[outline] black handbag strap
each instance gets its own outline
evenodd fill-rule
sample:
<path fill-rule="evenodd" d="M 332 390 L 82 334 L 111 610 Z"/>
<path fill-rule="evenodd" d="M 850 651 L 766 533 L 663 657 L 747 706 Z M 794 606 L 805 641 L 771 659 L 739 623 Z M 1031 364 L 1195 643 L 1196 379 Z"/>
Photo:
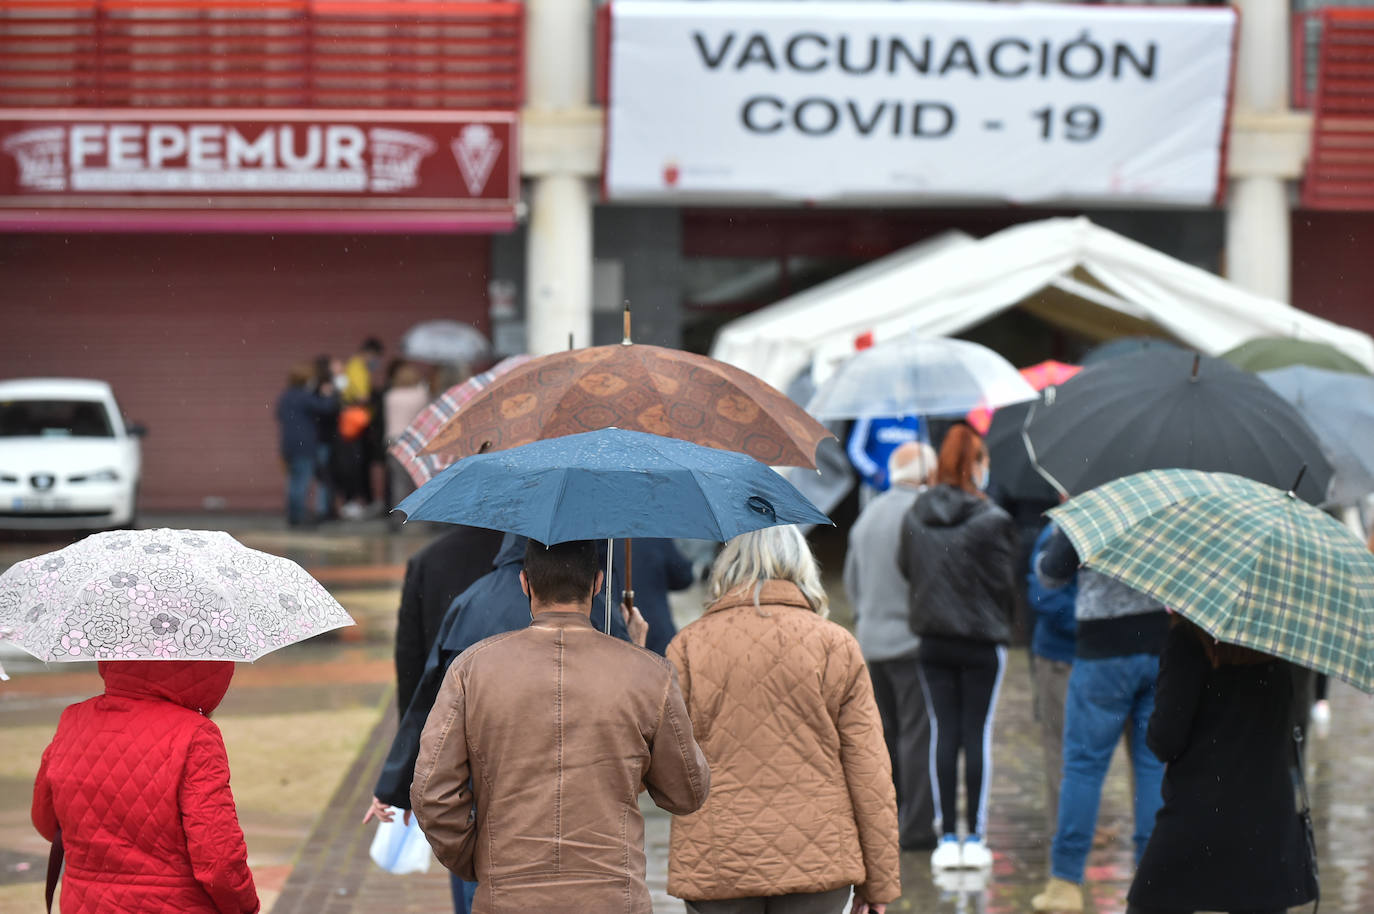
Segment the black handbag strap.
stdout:
<path fill-rule="evenodd" d="M 51 914 L 54 895 L 61 875 L 64 857 L 64 848 L 60 827 L 56 832 L 50 851 L 46 876 L 45 899 L 47 911 Z"/>
<path fill-rule="evenodd" d="M 1306 783 L 1305 770 L 1302 748 L 1304 738 L 1301 727 L 1294 726 L 1292 732 L 1292 740 L 1296 769 L 1296 779 L 1301 801 L 1301 808 L 1298 813 L 1308 853 L 1316 895 L 1312 914 L 1317 914 L 1320 904 L 1320 884 L 1314 832 Z"/>

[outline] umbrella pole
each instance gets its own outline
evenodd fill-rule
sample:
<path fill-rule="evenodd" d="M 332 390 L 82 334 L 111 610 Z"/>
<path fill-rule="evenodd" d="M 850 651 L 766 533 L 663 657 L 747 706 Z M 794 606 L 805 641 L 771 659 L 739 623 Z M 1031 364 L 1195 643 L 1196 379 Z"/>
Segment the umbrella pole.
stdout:
<path fill-rule="evenodd" d="M 632 567 L 631 560 L 632 540 L 628 538 L 625 540 L 624 559 L 624 589 L 622 597 L 624 605 L 627 611 L 634 605 L 634 593 L 632 585 Z"/>
<path fill-rule="evenodd" d="M 611 590 L 612 580 L 613 538 L 607 538 L 607 555 L 604 584 L 605 600 L 605 631 L 609 636 L 611 627 L 612 595 Z"/>

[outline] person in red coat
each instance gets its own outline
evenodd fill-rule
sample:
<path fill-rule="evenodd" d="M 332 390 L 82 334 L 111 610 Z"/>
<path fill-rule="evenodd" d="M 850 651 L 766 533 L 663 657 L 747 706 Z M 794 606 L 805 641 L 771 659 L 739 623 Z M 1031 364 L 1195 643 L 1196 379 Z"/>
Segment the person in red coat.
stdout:
<path fill-rule="evenodd" d="M 55 737 L 44 752 L 35 784 L 31 821 L 50 842 L 60 835 L 67 857 L 61 895 L 62 914 L 129 912 L 150 914 L 255 914 L 260 908 L 229 783 L 228 759 L 220 731 L 208 716 L 222 700 L 233 675 L 234 663 L 217 661 L 101 661 L 98 669 L 105 682 L 105 694 L 68 707 L 62 714 Z"/>

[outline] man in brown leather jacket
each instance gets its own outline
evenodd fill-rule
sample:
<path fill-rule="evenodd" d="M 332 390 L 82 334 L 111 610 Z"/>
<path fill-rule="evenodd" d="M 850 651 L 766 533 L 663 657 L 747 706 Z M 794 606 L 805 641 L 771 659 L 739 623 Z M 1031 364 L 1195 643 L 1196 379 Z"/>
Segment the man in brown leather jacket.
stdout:
<path fill-rule="evenodd" d="M 692 813 L 705 802 L 709 786 L 708 765 L 695 740 L 673 667 L 661 657 L 598 632 L 589 621 L 592 596 L 602 585 L 593 543 L 575 542 L 548 547 L 530 540 L 520 584 L 531 601 L 531 626 L 477 643 L 451 664 L 424 730 L 411 791 L 412 807 L 437 856 L 452 872 L 480 884 L 474 903 L 475 914 L 514 912 L 652 912 L 645 881 L 644 827 L 637 796 L 645 788 L 660 807 L 674 814 Z"/>

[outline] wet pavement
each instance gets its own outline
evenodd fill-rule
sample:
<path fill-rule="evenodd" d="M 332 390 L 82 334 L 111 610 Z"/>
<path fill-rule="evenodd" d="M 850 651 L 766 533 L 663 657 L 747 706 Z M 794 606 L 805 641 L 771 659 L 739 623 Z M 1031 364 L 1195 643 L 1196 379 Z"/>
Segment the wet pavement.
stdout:
<path fill-rule="evenodd" d="M 357 826 L 393 725 L 390 643 L 404 562 L 426 542 L 425 530 L 390 535 L 381 522 L 331 526 L 307 533 L 288 532 L 269 518 L 219 518 L 214 523 L 253 547 L 288 556 L 311 570 L 351 612 L 360 625 L 239 667 L 234 685 L 216 716 L 228 746 L 236 796 L 265 912 L 445 911 L 449 907 L 447 877 L 437 863 L 428 875 L 395 877 L 379 871 L 365 857 L 373 829 Z M 1024 913 L 1044 882 L 1047 861 L 1043 774 L 1024 651 L 1013 651 L 997 712 L 988 842 L 996 859 L 990 874 L 933 879 L 927 853 L 903 854 L 903 896 L 890 911 Z M 1338 683 L 1332 683 L 1330 735 L 1312 739 L 1308 768 L 1322 871 L 1323 912 L 1374 913 L 1374 700 Z M 100 691 L 99 679 L 88 665 L 40 665 L 6 652 L 1 656 L 14 678 L 0 687 L 0 914 L 40 909 L 47 846 L 27 822 L 33 770 L 64 706 Z M 1089 913 L 1122 913 L 1131 875 L 1129 787 L 1124 755 L 1119 752 L 1108 778 L 1097 845 L 1090 859 L 1086 893 Z M 669 817 L 645 801 L 650 884 L 657 911 L 680 913 L 683 906 L 664 892 Z M 0 566 L 64 545 L 58 539 L 31 542 L 0 540 Z M 688 593 L 673 603 L 681 623 L 699 612 L 700 595 Z M 203 518 L 157 518 L 160 526 L 208 526 L 213 521 Z M 837 581 L 830 581 L 836 622 L 848 616 Z"/>

